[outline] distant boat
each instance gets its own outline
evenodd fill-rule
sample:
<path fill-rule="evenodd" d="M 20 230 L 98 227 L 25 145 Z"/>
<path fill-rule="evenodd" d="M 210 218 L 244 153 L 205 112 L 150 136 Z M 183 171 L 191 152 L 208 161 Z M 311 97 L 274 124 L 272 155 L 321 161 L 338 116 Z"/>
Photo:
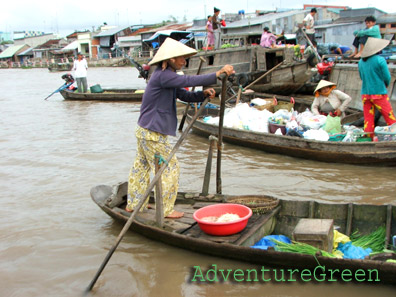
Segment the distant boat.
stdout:
<path fill-rule="evenodd" d="M 99 93 L 93 93 L 89 92 L 85 93 L 80 93 L 77 91 L 61 90 L 60 92 L 65 100 L 83 100 L 87 101 L 91 100 L 96 101 L 122 101 L 137 102 L 141 102 L 143 96 L 144 90 L 130 89 L 103 89 L 103 92 Z"/>
<path fill-rule="evenodd" d="M 55 72 L 70 71 L 72 69 L 73 65 L 72 63 L 51 63 L 48 68 L 49 71 L 51 72 Z"/>

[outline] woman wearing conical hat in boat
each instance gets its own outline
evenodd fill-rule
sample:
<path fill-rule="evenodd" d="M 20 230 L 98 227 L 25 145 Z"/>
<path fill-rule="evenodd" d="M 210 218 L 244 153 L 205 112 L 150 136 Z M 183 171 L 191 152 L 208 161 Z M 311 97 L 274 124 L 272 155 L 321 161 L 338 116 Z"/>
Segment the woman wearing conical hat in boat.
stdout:
<path fill-rule="evenodd" d="M 186 63 L 186 58 L 194 55 L 197 51 L 171 38 L 167 38 L 148 65 L 158 65 L 151 76 L 144 93 L 140 110 L 140 114 L 135 133 L 137 140 L 136 157 L 130 172 L 128 183 L 128 200 L 126 210 L 132 212 L 143 196 L 150 182 L 150 172 L 154 172 L 155 166 L 155 155 L 159 153 L 162 158 L 167 159 L 172 149 L 167 136 L 176 136 L 177 121 L 176 106 L 176 98 L 186 102 L 203 102 L 206 97 L 214 97 L 215 91 L 211 88 L 195 92 L 186 91 L 185 87 L 203 86 L 215 84 L 220 74 L 225 73 L 230 76 L 234 71 L 232 65 L 226 65 L 218 71 L 210 74 L 191 76 L 177 74 L 176 71 L 180 70 Z M 161 177 L 162 185 L 164 216 L 170 218 L 179 218 L 184 214 L 173 209 L 178 190 L 179 168 L 178 161 L 174 155 Z M 148 207 L 146 202 L 143 208 Z"/>
<path fill-rule="evenodd" d="M 318 115 L 320 114 L 325 115 L 339 116 L 344 117 L 345 115 L 345 111 L 353 98 L 341 91 L 336 89 L 336 84 L 325 80 L 321 80 L 316 88 L 314 92 L 315 98 L 312 104 L 311 109 L 313 114 Z"/>
<path fill-rule="evenodd" d="M 391 81 L 391 76 L 385 59 L 377 54 L 389 44 L 388 40 L 369 37 L 361 54 L 361 58 L 358 64 L 360 77 L 362 81 L 361 95 L 362 97 L 364 117 L 364 131 L 368 133 L 373 139 L 375 124 L 374 120 L 375 114 L 375 109 L 379 110 L 388 126 L 396 122 L 395 116 L 387 94 L 387 88 Z"/>

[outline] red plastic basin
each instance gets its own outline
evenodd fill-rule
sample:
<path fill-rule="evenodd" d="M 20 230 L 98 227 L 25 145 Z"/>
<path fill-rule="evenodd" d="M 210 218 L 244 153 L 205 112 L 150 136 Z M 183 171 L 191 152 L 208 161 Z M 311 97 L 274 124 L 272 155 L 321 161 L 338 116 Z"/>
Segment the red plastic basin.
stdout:
<path fill-rule="evenodd" d="M 194 212 L 193 217 L 197 222 L 202 231 L 208 234 L 213 235 L 220 236 L 231 235 L 237 233 L 241 231 L 246 227 L 248 220 L 252 215 L 252 210 L 248 207 L 240 204 L 224 203 L 215 204 L 203 207 Z M 241 218 L 231 222 L 210 222 L 202 221 L 202 218 L 213 216 L 218 217 L 222 215 L 228 213 L 232 214 L 236 214 Z"/>

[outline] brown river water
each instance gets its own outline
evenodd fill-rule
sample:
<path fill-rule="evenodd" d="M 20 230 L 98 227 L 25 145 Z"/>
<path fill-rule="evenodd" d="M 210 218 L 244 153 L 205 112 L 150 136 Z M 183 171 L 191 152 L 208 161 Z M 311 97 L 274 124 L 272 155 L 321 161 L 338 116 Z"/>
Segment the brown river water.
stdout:
<path fill-rule="evenodd" d="M 98 184 L 112 184 L 126 180 L 135 154 L 136 141 L 133 134 L 139 113 L 139 103 L 65 102 L 58 92 L 45 101 L 46 97 L 63 84 L 62 73 L 51 73 L 46 69 L 2 69 L 0 73 L 0 266 L 0 297 L 17 296 L 81 296 L 92 279 L 123 226 L 104 214 L 91 200 L 89 194 L 90 188 Z M 395 296 L 395 287 L 352 283 L 244 282 L 194 283 L 190 281 L 193 266 L 201 266 L 203 270 L 213 264 L 223 269 L 252 268 L 249 264 L 206 256 L 171 247 L 128 232 L 107 265 L 92 292 L 92 296 L 312 296 Z M 315 199 L 325 201 L 348 201 L 381 204 L 395 202 L 396 188 L 396 168 L 327 164 L 281 156 L 226 144 L 223 151 L 222 174 L 223 194 L 270 194 L 281 198 L 300 199 Z M 201 190 L 208 149 L 208 139 L 190 134 L 177 153 L 181 167 L 180 190 L 197 192 Z M 89 68 L 88 85 L 99 84 L 103 87 L 145 87 L 134 68 Z M 212 171 L 211 192 L 215 191 L 215 167 Z"/>

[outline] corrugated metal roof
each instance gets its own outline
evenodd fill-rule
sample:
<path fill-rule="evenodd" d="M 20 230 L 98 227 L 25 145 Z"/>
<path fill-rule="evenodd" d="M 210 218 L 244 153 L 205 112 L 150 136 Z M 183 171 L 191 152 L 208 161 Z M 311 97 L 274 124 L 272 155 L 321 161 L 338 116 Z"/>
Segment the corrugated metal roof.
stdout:
<path fill-rule="evenodd" d="M 131 26 L 128 26 L 124 27 L 119 27 L 111 29 L 101 32 L 98 34 L 93 37 L 102 37 L 111 36 L 116 34 L 130 27 Z"/>
<path fill-rule="evenodd" d="M 383 15 L 379 17 L 378 16 L 377 23 L 381 24 L 388 23 L 396 23 L 396 14 L 386 14 L 388 15 Z"/>
<path fill-rule="evenodd" d="M 80 43 L 76 40 L 72 42 L 63 48 L 62 47 L 61 51 L 65 51 L 77 49 L 79 44 Z"/>
<path fill-rule="evenodd" d="M 245 18 L 238 21 L 233 22 L 226 25 L 226 28 L 233 28 L 246 27 L 260 24 L 278 19 L 287 17 L 292 16 L 306 11 L 302 10 L 292 10 L 294 11 L 289 11 L 277 13 L 272 13 L 257 17 L 253 18 Z"/>
<path fill-rule="evenodd" d="M 154 28 L 143 33 L 154 33 L 158 31 L 172 30 L 175 31 L 184 31 L 190 28 L 191 28 L 193 23 L 187 23 L 183 24 L 172 24 L 156 28 Z"/>
<path fill-rule="evenodd" d="M 33 48 L 29 48 L 25 50 L 18 54 L 18 56 L 33 55 Z"/>
<path fill-rule="evenodd" d="M 364 21 L 367 16 L 355 16 L 353 17 L 343 17 L 336 19 L 333 23 L 333 24 L 337 24 L 344 23 L 342 24 L 351 23 L 356 23 L 356 22 L 360 23 L 364 23 Z"/>
<path fill-rule="evenodd" d="M 9 47 L 1 53 L 0 54 L 0 59 L 3 58 L 10 58 L 15 55 L 15 54 L 26 46 L 26 44 L 22 44 L 24 45 L 12 46 Z"/>
<path fill-rule="evenodd" d="M 322 29 L 334 27 L 341 26 L 349 25 L 354 24 L 358 24 L 361 22 L 349 22 L 345 23 L 337 23 L 327 24 L 315 26 L 316 29 Z"/>
<path fill-rule="evenodd" d="M 178 34 L 176 33 L 185 34 L 187 38 L 191 33 L 192 36 L 192 32 L 187 31 L 169 30 L 165 30 L 161 31 L 158 31 L 151 36 L 150 38 L 142 40 L 144 41 L 142 42 L 149 42 L 154 40 L 161 35 L 167 36 L 171 36 L 173 34 Z"/>

